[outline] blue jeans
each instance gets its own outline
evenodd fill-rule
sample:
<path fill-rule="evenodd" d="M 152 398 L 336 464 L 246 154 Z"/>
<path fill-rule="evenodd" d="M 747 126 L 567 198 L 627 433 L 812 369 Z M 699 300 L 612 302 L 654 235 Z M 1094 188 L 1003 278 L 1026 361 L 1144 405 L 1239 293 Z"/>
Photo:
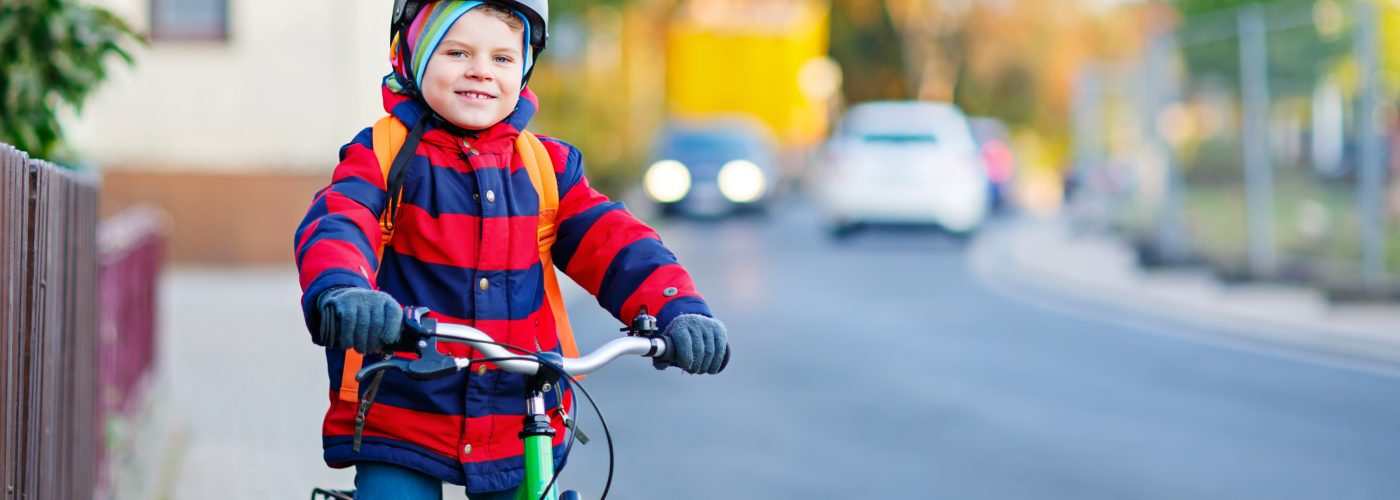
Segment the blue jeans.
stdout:
<path fill-rule="evenodd" d="M 399 499 L 406 500 L 440 500 L 442 496 L 442 482 L 436 478 L 416 471 L 390 464 L 373 462 L 361 462 L 356 464 L 355 486 L 357 500 Z M 505 490 L 496 492 L 469 494 L 469 500 L 514 500 L 515 490 Z"/>

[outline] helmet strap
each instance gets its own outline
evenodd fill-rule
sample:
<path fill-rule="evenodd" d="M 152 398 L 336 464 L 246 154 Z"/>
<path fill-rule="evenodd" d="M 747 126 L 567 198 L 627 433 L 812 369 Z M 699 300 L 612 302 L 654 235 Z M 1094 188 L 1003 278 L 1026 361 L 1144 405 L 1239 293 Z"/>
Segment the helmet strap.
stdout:
<path fill-rule="evenodd" d="M 465 129 L 452 123 L 443 117 L 430 107 L 423 98 L 418 97 L 419 102 L 423 105 L 425 110 L 430 114 L 430 118 L 434 128 L 437 128 L 446 132 L 450 135 L 456 137 L 476 137 L 481 131 Z"/>
<path fill-rule="evenodd" d="M 396 81 L 402 89 L 410 95 L 421 95 L 415 81 L 415 75 L 412 74 L 413 69 L 408 50 L 406 36 L 401 33 L 398 37 L 394 49 L 403 67 L 403 73 L 396 71 L 392 72 Z"/>

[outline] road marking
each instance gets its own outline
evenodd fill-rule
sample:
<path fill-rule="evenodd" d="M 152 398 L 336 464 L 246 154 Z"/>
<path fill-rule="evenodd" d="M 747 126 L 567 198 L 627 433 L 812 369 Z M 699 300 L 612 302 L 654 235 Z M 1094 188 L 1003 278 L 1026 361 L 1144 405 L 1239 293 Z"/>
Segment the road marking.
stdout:
<path fill-rule="evenodd" d="M 1267 355 L 1282 359 L 1390 378 L 1400 378 L 1400 365 L 1383 355 L 1365 353 L 1359 345 L 1352 348 L 1310 341 L 1305 334 L 1290 332 L 1292 339 L 1251 332 L 1247 327 L 1222 320 L 1215 321 L 1165 316 L 1161 313 L 1126 303 L 1094 299 L 1083 291 L 1056 289 L 1051 293 L 1034 293 L 1022 290 L 1029 287 L 1040 292 L 1051 292 L 1054 285 L 1037 282 L 1033 279 L 1016 279 L 1005 276 L 996 265 L 998 259 L 1005 261 L 992 247 L 983 242 L 969 247 L 967 257 L 974 277 L 984 288 L 1008 299 L 1047 311 L 1091 322 L 1136 330 L 1156 336 L 1177 339 L 1246 353 Z M 1102 305 L 1107 304 L 1144 319 L 1104 315 L 1092 311 L 1096 303 Z"/>

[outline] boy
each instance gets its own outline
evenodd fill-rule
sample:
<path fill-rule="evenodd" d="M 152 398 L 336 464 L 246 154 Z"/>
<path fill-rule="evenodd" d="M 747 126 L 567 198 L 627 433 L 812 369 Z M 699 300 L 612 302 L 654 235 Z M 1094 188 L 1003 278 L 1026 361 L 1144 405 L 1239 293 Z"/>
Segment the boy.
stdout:
<path fill-rule="evenodd" d="M 332 400 L 323 428 L 324 457 L 330 467 L 356 466 L 357 498 L 439 498 L 442 480 L 465 486 L 472 499 L 510 498 L 524 475 L 518 436 L 524 411 L 523 376 L 492 369 L 464 372 L 434 381 L 415 381 L 390 370 L 380 382 L 371 412 L 339 396 L 348 347 L 370 356 L 399 339 L 403 305 L 428 306 L 439 320 L 474 326 L 506 344 L 559 352 L 559 339 L 543 293 L 543 273 L 536 238 L 540 201 L 514 143 L 538 107 L 526 83 L 546 39 L 547 1 L 401 1 L 393 25 L 392 70 L 382 89 L 385 110 L 422 134 L 405 177 L 391 241 L 382 245 L 378 220 L 388 204 L 385 179 L 373 148 L 372 129 L 366 129 L 342 149 L 331 185 L 320 192 L 296 233 L 296 255 L 303 289 L 302 308 L 314 342 L 326 347 Z M 550 248 L 555 263 L 624 323 L 644 307 L 657 317 L 658 327 L 676 347 L 675 365 L 690 373 L 718 373 L 728 348 L 724 325 L 715 320 L 687 274 L 650 228 L 588 186 L 578 149 L 557 139 L 542 138 L 558 179 L 557 241 Z M 548 394 L 558 451 L 565 437 L 555 391 Z M 453 346 L 455 356 L 470 355 L 468 349 Z"/>

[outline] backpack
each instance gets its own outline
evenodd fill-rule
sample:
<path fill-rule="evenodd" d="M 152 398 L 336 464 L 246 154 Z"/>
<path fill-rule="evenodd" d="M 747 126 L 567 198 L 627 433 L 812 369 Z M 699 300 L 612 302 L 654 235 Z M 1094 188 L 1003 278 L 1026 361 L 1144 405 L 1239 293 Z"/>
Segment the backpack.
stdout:
<path fill-rule="evenodd" d="M 562 298 L 550 250 L 557 237 L 557 221 L 559 197 L 558 183 L 549 154 L 540 140 L 528 131 L 521 131 L 514 146 L 540 199 L 539 223 L 537 231 L 537 240 L 545 286 L 545 298 L 552 311 L 562 351 L 565 357 L 578 357 L 578 351 Z M 373 148 L 385 179 L 389 197 L 388 205 L 380 217 L 381 245 L 377 258 L 382 258 L 382 248 L 392 240 L 395 220 L 402 197 L 402 185 L 408 166 L 414 156 L 423 124 L 417 124 L 412 132 L 399 120 L 391 115 L 378 119 L 373 128 Z M 360 399 L 358 382 L 354 377 L 363 365 L 363 355 L 352 350 L 347 350 L 339 396 L 342 401 L 355 402 Z"/>

